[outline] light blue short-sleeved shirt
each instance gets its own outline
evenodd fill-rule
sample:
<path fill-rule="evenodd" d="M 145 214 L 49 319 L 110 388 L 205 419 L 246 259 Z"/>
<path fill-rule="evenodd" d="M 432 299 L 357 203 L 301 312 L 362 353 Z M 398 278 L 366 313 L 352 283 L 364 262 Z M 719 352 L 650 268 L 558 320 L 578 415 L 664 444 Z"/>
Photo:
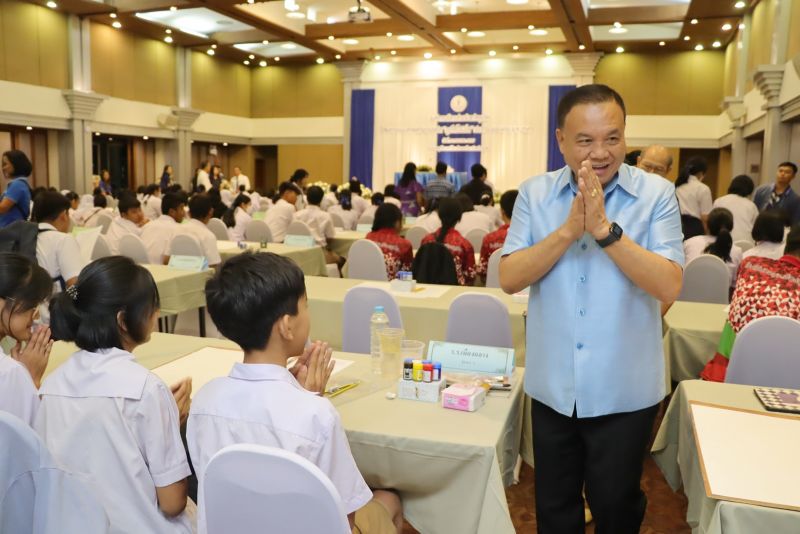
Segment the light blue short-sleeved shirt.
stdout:
<path fill-rule="evenodd" d="M 665 396 L 665 385 L 660 304 L 631 281 L 587 232 L 570 247 L 547 274 L 531 287 L 528 304 L 525 390 L 529 395 L 560 413 L 569 416 L 576 410 L 578 417 L 591 417 L 638 410 L 657 404 Z M 619 224 L 627 236 L 641 246 L 682 266 L 684 262 L 680 214 L 673 184 L 657 175 L 623 164 L 612 181 L 605 189 L 605 207 L 608 220 Z M 528 179 L 520 186 L 503 252 L 507 255 L 534 245 L 559 228 L 566 220 L 577 191 L 570 168 L 565 168 Z"/>

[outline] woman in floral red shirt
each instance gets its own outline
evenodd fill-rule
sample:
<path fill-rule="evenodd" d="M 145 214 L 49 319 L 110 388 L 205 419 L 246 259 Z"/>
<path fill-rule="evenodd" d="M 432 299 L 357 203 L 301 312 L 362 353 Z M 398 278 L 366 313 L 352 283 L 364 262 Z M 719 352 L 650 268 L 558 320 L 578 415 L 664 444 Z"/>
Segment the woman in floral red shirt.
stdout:
<path fill-rule="evenodd" d="M 410 241 L 400 236 L 403 218 L 401 210 L 395 204 L 383 203 L 376 210 L 371 233 L 367 234 L 366 239 L 373 241 L 382 249 L 386 266 L 389 281 L 395 278 L 398 271 L 411 271 L 413 256 L 412 245 Z"/>
<path fill-rule="evenodd" d="M 442 198 L 439 203 L 438 212 L 442 225 L 440 229 L 424 237 L 421 244 L 437 242 L 442 243 L 447 247 L 454 259 L 457 277 L 460 285 L 472 285 L 476 275 L 474 251 L 472 246 L 455 228 L 456 224 L 461 220 L 462 210 L 460 202 L 453 198 Z"/>

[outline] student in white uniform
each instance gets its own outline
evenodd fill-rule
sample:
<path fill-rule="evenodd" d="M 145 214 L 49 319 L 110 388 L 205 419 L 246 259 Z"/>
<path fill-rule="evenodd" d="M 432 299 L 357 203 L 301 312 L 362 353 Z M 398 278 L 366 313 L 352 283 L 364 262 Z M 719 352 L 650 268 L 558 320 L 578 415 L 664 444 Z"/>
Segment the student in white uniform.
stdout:
<path fill-rule="evenodd" d="M 51 295 L 52 281 L 45 270 L 22 255 L 3 252 L 0 256 L 0 338 L 8 336 L 17 342 L 7 355 L 0 346 L 0 411 L 8 412 L 32 426 L 39 406 L 38 388 L 48 363 L 52 344 L 49 326 L 39 326 L 32 334 L 32 327 L 38 307 Z"/>
<path fill-rule="evenodd" d="M 328 399 L 317 395 L 323 391 L 332 371 L 331 350 L 326 343 L 315 342 L 304 350 L 311 327 L 303 272 L 293 261 L 272 253 L 248 253 L 227 260 L 206 286 L 206 296 L 209 313 L 220 332 L 244 350 L 244 363 L 234 365 L 229 376 L 215 379 L 200 389 L 193 400 L 187 427 L 188 446 L 202 492 L 204 474 L 211 457 L 224 447 L 239 443 L 250 443 L 278 447 L 300 455 L 317 465 L 329 478 L 338 491 L 349 520 L 364 534 L 375 532 L 399 532 L 402 528 L 402 509 L 398 498 L 393 492 L 381 491 L 371 492 L 356 466 L 338 413 Z M 287 358 L 299 355 L 298 364 L 287 370 Z M 205 534 L 203 508 L 199 512 L 199 532 Z"/>
<path fill-rule="evenodd" d="M 333 206 L 338 204 L 337 192 L 338 188 L 338 184 L 331 184 L 329 192 L 325 194 L 320 206 L 324 211 L 328 211 L 329 208 Z"/>
<path fill-rule="evenodd" d="M 732 231 L 734 227 L 733 217 L 729 210 L 722 208 L 715 208 L 709 213 L 708 224 L 710 235 L 695 236 L 684 241 L 685 260 L 687 264 L 695 258 L 703 254 L 709 254 L 717 256 L 725 262 L 729 270 L 731 287 L 735 286 L 738 269 L 743 257 L 743 253 L 740 247 L 733 244 L 732 237 Z"/>
<path fill-rule="evenodd" d="M 441 220 L 438 214 L 438 205 L 441 198 L 437 198 L 432 200 L 430 204 L 426 207 L 429 211 L 418 216 L 412 227 L 423 227 L 428 233 L 432 233 L 441 228 Z M 387 196 L 385 201 L 388 202 L 388 198 Z"/>
<path fill-rule="evenodd" d="M 174 233 L 178 231 L 185 216 L 186 199 L 182 193 L 168 193 L 163 196 L 162 203 L 162 215 L 152 221 L 143 229 L 141 237 L 147 251 L 150 264 L 167 264 L 169 259 L 169 246 Z"/>
<path fill-rule="evenodd" d="M 474 210 L 487 216 L 491 220 L 493 227 L 493 231 L 505 224 L 500 210 L 498 206 L 492 204 L 492 198 L 487 194 L 481 195 L 480 204 L 474 206 Z"/>
<path fill-rule="evenodd" d="M 298 197 L 295 206 L 296 210 L 300 210 L 305 208 L 307 204 L 306 193 L 306 185 L 309 175 L 308 171 L 304 169 L 296 169 L 291 177 L 289 181 L 295 185 L 298 189 Z"/>
<path fill-rule="evenodd" d="M 352 203 L 352 198 L 354 197 L 349 190 L 342 190 L 339 195 L 339 203 L 331 207 L 327 211 L 331 214 L 337 214 L 342 219 L 344 227 L 342 228 L 345 230 L 355 230 L 359 216 L 353 208 Z"/>
<path fill-rule="evenodd" d="M 97 487 L 110 521 L 112 533 L 187 534 L 192 532 L 191 521 L 184 511 L 187 506 L 187 478 L 191 472 L 179 431 L 180 421 L 188 414 L 191 380 L 185 379 L 171 387 L 135 361 L 132 351 L 150 339 L 159 311 L 158 291 L 150 273 L 127 257 L 111 256 L 94 261 L 83 270 L 75 286 L 51 300 L 52 329 L 55 339 L 74 342 L 80 349 L 46 378 L 40 390 L 42 397 L 35 428 L 55 458 L 69 470 L 83 475 Z"/>
<path fill-rule="evenodd" d="M 702 222 L 702 227 L 707 227 L 707 221 L 713 205 L 711 190 L 703 181 L 707 170 L 707 163 L 703 158 L 693 157 L 688 160 L 677 177 L 675 185 L 682 221 L 685 240 L 698 234 L 693 230 L 695 226 L 700 232 L 700 226 L 697 221 Z"/>
<path fill-rule="evenodd" d="M 142 206 L 145 217 L 149 220 L 156 220 L 162 213 L 161 207 L 162 201 L 162 192 L 157 183 L 148 185 L 142 200 Z"/>
<path fill-rule="evenodd" d="M 362 197 L 362 191 L 360 182 L 354 178 L 349 181 L 349 188 L 352 195 L 351 202 L 353 210 L 356 212 L 356 221 L 363 214 L 370 205 L 370 202 Z"/>
<path fill-rule="evenodd" d="M 323 248 L 325 255 L 327 264 L 336 264 L 343 263 L 342 258 L 336 253 L 329 249 L 329 240 L 335 238 L 335 230 L 333 221 L 331 215 L 321 209 L 320 205 L 324 196 L 324 192 L 322 188 L 318 186 L 312 186 L 308 188 L 306 196 L 308 203 L 306 208 L 296 212 L 295 219 L 303 222 L 309 226 L 313 237 L 316 243 Z"/>
<path fill-rule="evenodd" d="M 217 239 L 213 232 L 207 227 L 207 223 L 213 217 L 213 208 L 211 200 L 206 194 L 196 194 L 189 200 L 189 210 L 191 218 L 184 224 L 180 225 L 178 232 L 183 232 L 196 238 L 199 242 L 210 267 L 215 269 L 221 262 L 221 258 L 217 246 Z"/>
<path fill-rule="evenodd" d="M 461 219 L 455 228 L 461 235 L 466 237 L 467 233 L 474 229 L 484 230 L 488 234 L 495 230 L 494 224 L 488 216 L 475 210 L 472 201 L 468 195 L 464 193 L 458 193 L 455 197 L 460 203 L 463 211 Z"/>
<path fill-rule="evenodd" d="M 237 242 L 245 242 L 245 231 L 249 222 L 253 219 L 249 212 L 252 205 L 251 198 L 241 192 L 236 198 L 230 208 L 223 214 L 222 219 L 227 228 L 230 240 Z"/>
<path fill-rule="evenodd" d="M 371 216 L 374 221 L 375 214 L 379 206 L 384 203 L 385 199 L 384 195 L 378 192 L 373 194 L 370 200 L 370 205 L 364 212 L 361 217 L 367 216 Z"/>
<path fill-rule="evenodd" d="M 744 252 L 743 259 L 752 256 L 764 257 L 776 260 L 780 259 L 784 254 L 785 245 L 784 236 L 784 214 L 774 211 L 765 211 L 759 214 L 752 229 L 751 236 L 755 246 Z"/>
<path fill-rule="evenodd" d="M 120 217 L 113 220 L 105 237 L 107 243 L 112 254 L 119 254 L 119 246 L 121 238 L 125 235 L 130 234 L 141 237 L 144 225 L 148 223 L 147 219 L 144 215 L 141 204 L 134 194 L 130 192 L 124 192 L 119 195 L 118 206 Z"/>
<path fill-rule="evenodd" d="M 107 210 L 108 204 L 107 198 L 105 194 L 100 193 L 93 196 L 93 208 L 84 214 L 83 221 L 83 226 L 89 228 L 100 226 L 100 220 L 99 215 L 102 213 L 107 213 L 110 215 L 114 212 Z"/>
<path fill-rule="evenodd" d="M 280 184 L 279 189 L 280 199 L 266 213 L 264 221 L 268 226 L 270 230 L 273 242 L 280 243 L 284 241 L 288 227 L 294 218 L 296 209 L 295 204 L 300 193 L 298 187 L 294 184 L 288 181 Z"/>
<path fill-rule="evenodd" d="M 68 213 L 70 203 L 64 196 L 57 192 L 51 191 L 45 191 L 38 194 L 34 203 L 32 214 L 32 219 L 38 223 L 39 232 L 36 244 L 37 261 L 49 274 L 53 282 L 53 292 L 57 293 L 74 284 L 80 271 L 84 265 L 79 246 L 74 237 L 69 233 L 70 219 Z"/>

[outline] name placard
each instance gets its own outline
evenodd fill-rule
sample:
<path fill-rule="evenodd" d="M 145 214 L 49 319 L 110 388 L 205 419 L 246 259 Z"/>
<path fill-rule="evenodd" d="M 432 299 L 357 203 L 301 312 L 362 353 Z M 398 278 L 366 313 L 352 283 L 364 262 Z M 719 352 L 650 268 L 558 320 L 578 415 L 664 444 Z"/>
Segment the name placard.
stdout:
<path fill-rule="evenodd" d="M 257 211 L 252 214 L 252 219 L 255 220 L 265 220 L 266 211 Z"/>
<path fill-rule="evenodd" d="M 297 247 L 310 248 L 316 245 L 315 239 L 311 236 L 297 235 L 286 235 L 284 241 L 285 245 L 293 246 Z"/>
<path fill-rule="evenodd" d="M 208 269 L 208 262 L 206 257 L 200 256 L 171 255 L 168 265 L 171 268 L 182 270 L 198 272 L 204 271 Z"/>
<path fill-rule="evenodd" d="M 441 341 L 430 341 L 427 358 L 434 361 L 441 362 L 443 371 L 492 375 L 499 375 L 512 376 L 514 369 L 514 349 L 502 347 L 493 347 L 445 342 Z"/>
<path fill-rule="evenodd" d="M 410 226 L 416 223 L 418 217 L 414 216 L 406 216 L 404 219 L 404 225 L 406 226 Z"/>
<path fill-rule="evenodd" d="M 368 233 L 372 231 L 372 224 L 358 224 L 355 231 L 363 233 Z"/>

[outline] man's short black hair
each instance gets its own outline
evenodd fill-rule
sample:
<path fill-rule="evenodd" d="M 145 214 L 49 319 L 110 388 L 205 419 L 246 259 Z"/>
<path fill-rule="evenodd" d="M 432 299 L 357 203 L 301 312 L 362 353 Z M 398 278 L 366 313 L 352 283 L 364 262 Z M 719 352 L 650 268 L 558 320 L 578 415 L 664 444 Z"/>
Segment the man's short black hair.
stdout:
<path fill-rule="evenodd" d="M 167 193 L 163 195 L 161 208 L 163 215 L 168 215 L 170 210 L 178 209 L 181 204 L 186 205 L 186 200 L 184 196 L 178 193 Z"/>
<path fill-rule="evenodd" d="M 93 205 L 94 207 L 105 208 L 107 207 L 107 200 L 104 194 L 98 194 L 93 196 Z"/>
<path fill-rule="evenodd" d="M 777 167 L 788 167 L 792 169 L 793 173 L 793 174 L 797 174 L 798 166 L 792 162 L 786 161 L 787 162 L 783 162 Z"/>
<path fill-rule="evenodd" d="M 784 254 L 788 254 L 796 256 L 800 256 L 800 224 L 798 224 L 793 226 L 787 236 L 785 245 Z"/>
<path fill-rule="evenodd" d="M 132 209 L 136 209 L 141 207 L 140 201 L 136 198 L 135 194 L 129 192 L 121 193 L 118 199 L 118 209 L 121 214 L 127 212 Z"/>
<path fill-rule="evenodd" d="M 55 220 L 64 212 L 70 210 L 70 201 L 63 195 L 57 192 L 43 191 L 35 196 L 32 211 L 32 220 L 36 222 L 51 222 Z"/>
<path fill-rule="evenodd" d="M 371 205 L 375 206 L 379 206 L 383 204 L 385 199 L 384 194 L 379 192 L 377 192 L 372 194 L 371 201 Z"/>
<path fill-rule="evenodd" d="M 509 220 L 512 216 L 515 202 L 518 195 L 518 190 L 508 190 L 501 195 L 500 202 L 500 206 L 503 213 L 504 213 Z"/>
<path fill-rule="evenodd" d="M 396 228 L 396 225 L 404 219 L 401 210 L 396 205 L 389 203 L 384 203 L 377 208 L 374 218 L 372 228 L 373 232 L 383 229 L 392 229 Z"/>
<path fill-rule="evenodd" d="M 589 104 L 597 104 L 614 101 L 619 105 L 623 113 L 623 118 L 626 118 L 626 110 L 624 102 L 621 96 L 613 89 L 608 86 L 601 84 L 588 84 L 576 88 L 564 95 L 558 103 L 557 112 L 557 123 L 558 127 L 563 129 L 566 117 L 571 110 L 578 105 Z"/>
<path fill-rule="evenodd" d="M 447 171 L 448 166 L 447 163 L 441 161 L 436 163 L 435 171 L 437 175 L 444 175 Z"/>
<path fill-rule="evenodd" d="M 749 197 L 752 193 L 754 189 L 754 181 L 747 175 L 738 175 L 732 180 L 727 192 L 730 194 L 735 194 L 744 197 Z"/>
<path fill-rule="evenodd" d="M 473 179 L 477 179 L 481 178 L 487 174 L 487 170 L 484 166 L 479 163 L 477 163 L 471 166 L 471 175 Z"/>
<path fill-rule="evenodd" d="M 202 220 L 212 211 L 213 207 L 211 199 L 207 194 L 195 194 L 189 201 L 189 210 L 191 218 L 197 220 Z M 163 200 L 162 205 L 163 207 Z"/>
<path fill-rule="evenodd" d="M 299 188 L 295 183 L 288 181 L 283 181 L 279 186 L 278 195 L 282 197 L 285 192 L 290 190 L 295 192 L 298 196 L 301 192 Z"/>
<path fill-rule="evenodd" d="M 263 350 L 268 344 L 273 326 L 284 315 L 297 315 L 299 301 L 306 293 L 303 271 L 291 259 L 268 252 L 255 253 L 247 252 L 226 260 L 206 285 L 205 291 L 208 310 L 215 325 L 224 336 L 238 344 L 244 351 Z"/>
<path fill-rule="evenodd" d="M 307 189 L 306 196 L 309 204 L 319 206 L 324 196 L 324 192 L 322 188 L 318 186 L 311 186 Z"/>
<path fill-rule="evenodd" d="M 474 211 L 474 204 L 469 196 L 465 193 L 457 193 L 454 198 L 459 202 L 463 213 Z"/>
<path fill-rule="evenodd" d="M 766 241 L 777 243 L 782 243 L 784 236 L 784 218 L 783 214 L 775 211 L 765 211 L 758 215 L 754 223 L 751 233 L 751 237 L 756 243 Z"/>
<path fill-rule="evenodd" d="M 8 150 L 1 155 L 5 156 L 14 169 L 13 176 L 11 177 L 18 177 L 22 176 L 27 177 L 31 175 L 32 171 L 32 163 L 25 153 L 19 150 Z"/>

